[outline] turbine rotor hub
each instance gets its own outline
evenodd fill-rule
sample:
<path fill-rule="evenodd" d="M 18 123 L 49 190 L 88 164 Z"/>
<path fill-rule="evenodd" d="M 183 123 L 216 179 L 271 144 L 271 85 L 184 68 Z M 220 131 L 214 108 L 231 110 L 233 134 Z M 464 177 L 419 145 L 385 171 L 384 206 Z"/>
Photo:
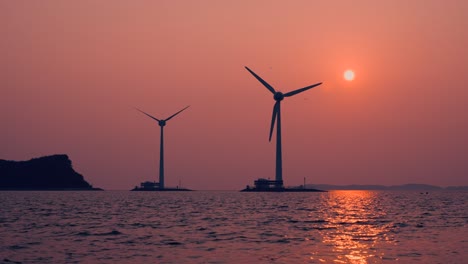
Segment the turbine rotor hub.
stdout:
<path fill-rule="evenodd" d="M 275 92 L 274 94 L 274 98 L 276 101 L 280 101 L 284 99 L 284 94 L 281 92 Z"/>
<path fill-rule="evenodd" d="M 166 120 L 160 120 L 159 123 L 160 126 L 165 126 L 166 124 Z"/>

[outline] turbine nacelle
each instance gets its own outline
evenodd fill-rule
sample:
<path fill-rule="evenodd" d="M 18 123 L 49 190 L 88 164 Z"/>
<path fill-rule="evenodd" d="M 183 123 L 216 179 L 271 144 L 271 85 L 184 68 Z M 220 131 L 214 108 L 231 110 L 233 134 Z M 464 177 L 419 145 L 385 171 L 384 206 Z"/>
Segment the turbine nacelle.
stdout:
<path fill-rule="evenodd" d="M 280 114 L 280 102 L 286 97 L 290 97 L 320 85 L 323 83 L 318 83 L 298 89 L 285 93 L 279 92 L 281 91 L 276 91 L 273 87 L 254 72 L 250 69 L 247 67 L 245 67 L 249 72 L 273 94 L 273 97 L 276 102 L 273 108 L 273 112 L 270 130 L 269 138 L 270 142 L 272 137 L 274 126 L 275 128 L 275 123 L 278 118 L 278 123 L 280 122 L 279 118 Z"/>
<path fill-rule="evenodd" d="M 282 101 L 284 98 L 285 97 L 283 93 L 281 92 L 275 92 L 273 97 L 274 99 L 274 100 L 278 101 Z"/>
<path fill-rule="evenodd" d="M 137 108 L 134 108 L 144 114 L 150 118 L 158 122 L 159 126 L 163 127 L 165 126 L 167 121 L 168 121 L 183 111 L 189 107 L 189 106 L 186 107 L 179 111 L 169 117 L 165 119 L 159 119 Z"/>

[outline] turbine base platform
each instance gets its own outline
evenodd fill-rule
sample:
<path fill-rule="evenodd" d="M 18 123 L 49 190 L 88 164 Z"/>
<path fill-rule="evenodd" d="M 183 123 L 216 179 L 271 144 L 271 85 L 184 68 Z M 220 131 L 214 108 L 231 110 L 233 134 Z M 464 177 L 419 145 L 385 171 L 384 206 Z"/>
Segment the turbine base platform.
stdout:
<path fill-rule="evenodd" d="M 192 190 L 184 188 L 177 187 L 175 188 L 171 187 L 167 188 L 166 187 L 162 188 L 161 187 L 158 182 L 154 182 L 146 181 L 147 182 L 142 182 L 140 185 L 140 187 L 137 186 L 133 189 L 130 191 L 192 191 Z"/>
<path fill-rule="evenodd" d="M 260 178 L 260 179 L 254 181 L 254 187 L 247 186 L 245 189 L 241 190 L 241 192 L 327 192 L 323 190 L 314 189 L 310 188 L 304 188 L 304 186 L 298 187 L 287 188 L 283 186 L 283 181 L 281 180 L 279 181 Z"/>
<path fill-rule="evenodd" d="M 285 187 L 279 188 L 260 189 L 254 188 L 249 188 L 251 187 L 241 190 L 241 192 L 328 192 L 324 190 L 323 190 L 307 188 L 283 188 Z"/>
<path fill-rule="evenodd" d="M 189 189 L 183 188 L 143 188 L 137 187 L 131 190 L 132 191 L 152 191 L 159 192 L 176 191 L 174 192 L 181 191 L 194 191 Z"/>

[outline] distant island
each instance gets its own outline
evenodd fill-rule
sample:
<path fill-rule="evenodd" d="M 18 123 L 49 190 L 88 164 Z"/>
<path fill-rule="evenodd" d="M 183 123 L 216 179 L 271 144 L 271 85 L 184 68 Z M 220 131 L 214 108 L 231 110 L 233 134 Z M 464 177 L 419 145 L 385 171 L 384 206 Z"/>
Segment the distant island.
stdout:
<path fill-rule="evenodd" d="M 446 190 L 468 190 L 468 186 L 454 186 L 442 187 L 433 185 L 423 184 L 414 184 L 394 185 L 390 186 L 380 185 L 341 185 L 319 184 L 307 184 L 306 187 L 308 188 L 312 188 L 324 190 L 405 190 L 412 191 L 410 190 L 419 191 L 423 191 Z"/>
<path fill-rule="evenodd" d="M 20 161 L 0 160 L 0 190 L 102 190 L 98 188 L 95 188 L 83 179 L 85 178 L 72 168 L 72 162 L 66 154 L 56 155 L 46 156 L 25 161 Z"/>

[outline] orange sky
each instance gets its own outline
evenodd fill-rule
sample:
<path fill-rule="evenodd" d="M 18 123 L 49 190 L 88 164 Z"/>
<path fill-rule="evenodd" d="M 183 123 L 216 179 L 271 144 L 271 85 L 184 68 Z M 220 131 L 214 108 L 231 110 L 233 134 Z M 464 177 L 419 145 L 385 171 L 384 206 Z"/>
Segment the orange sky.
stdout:
<path fill-rule="evenodd" d="M 468 19 L 468 1 L 289 1 L 119 1 L 0 1 L 0 159 L 21 160 L 57 153 L 67 153 L 79 172 L 93 185 L 107 189 L 130 189 L 142 181 L 156 179 L 159 155 L 159 126 L 132 108 L 137 107 L 157 117 L 165 118 L 187 105 L 191 107 L 169 122 L 165 129 L 166 164 L 166 185 L 175 186 L 181 180 L 183 186 L 195 189 L 241 189 L 258 177 L 274 178 L 275 144 L 267 142 L 274 101 L 271 94 L 243 68 L 248 66 L 277 89 L 285 92 L 319 82 L 323 85 L 285 100 L 282 105 L 284 181 L 286 185 L 301 184 L 305 176 L 308 183 L 353 184 L 384 184 L 425 183 L 439 185 L 468 185 L 468 117 L 464 106 L 468 104 Z M 356 70 L 356 80 L 346 83 L 341 76 L 347 67 Z"/>

